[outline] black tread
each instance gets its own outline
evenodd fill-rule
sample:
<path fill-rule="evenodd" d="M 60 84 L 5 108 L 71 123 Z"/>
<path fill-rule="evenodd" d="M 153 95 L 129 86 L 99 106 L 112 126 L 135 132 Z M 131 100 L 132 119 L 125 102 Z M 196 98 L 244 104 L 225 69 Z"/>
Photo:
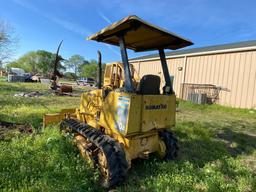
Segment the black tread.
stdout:
<path fill-rule="evenodd" d="M 159 132 L 160 137 L 164 142 L 166 146 L 166 154 L 164 158 L 167 160 L 174 160 L 176 157 L 177 159 L 179 147 L 178 146 L 178 142 L 177 138 L 173 135 L 173 133 L 166 130 Z"/>
<path fill-rule="evenodd" d="M 89 125 L 82 123 L 74 119 L 66 119 L 62 121 L 61 125 L 61 129 L 63 129 L 63 127 L 69 127 L 75 132 L 79 133 L 91 142 L 97 147 L 101 150 L 102 150 L 105 155 L 107 159 L 109 170 L 110 176 L 108 179 L 101 183 L 103 187 L 110 188 L 115 186 L 123 182 L 125 179 L 127 172 L 128 168 L 128 164 L 125 157 L 125 153 L 123 149 L 119 143 L 109 136 L 101 132 L 101 131 L 89 126 Z"/>

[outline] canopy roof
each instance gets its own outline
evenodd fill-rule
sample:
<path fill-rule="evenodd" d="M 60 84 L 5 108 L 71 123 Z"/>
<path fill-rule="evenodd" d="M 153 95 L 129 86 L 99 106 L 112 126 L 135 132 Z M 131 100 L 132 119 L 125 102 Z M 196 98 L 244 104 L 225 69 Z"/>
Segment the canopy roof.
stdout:
<path fill-rule="evenodd" d="M 173 33 L 167 31 L 163 29 L 148 23 L 136 16 L 129 16 L 103 29 L 97 33 L 87 38 L 89 40 L 95 40 L 99 42 L 103 42 L 109 44 L 119 46 L 119 40 L 118 36 L 125 33 L 125 39 L 126 47 L 133 50 L 137 52 L 140 51 L 156 50 L 161 48 L 164 49 L 170 49 L 174 50 L 188 46 L 194 44 L 190 40 L 183 38 Z"/>

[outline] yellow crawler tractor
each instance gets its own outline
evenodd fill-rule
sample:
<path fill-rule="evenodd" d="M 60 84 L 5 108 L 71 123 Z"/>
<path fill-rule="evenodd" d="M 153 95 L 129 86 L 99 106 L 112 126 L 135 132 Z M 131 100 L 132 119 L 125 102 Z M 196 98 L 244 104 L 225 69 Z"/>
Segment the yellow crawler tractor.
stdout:
<path fill-rule="evenodd" d="M 61 121 L 61 129 L 73 133 L 75 141 L 83 156 L 99 168 L 101 179 L 101 184 L 106 187 L 112 187 L 124 181 L 128 170 L 131 166 L 131 160 L 138 158 L 146 158 L 152 153 L 158 153 L 160 157 L 169 160 L 174 159 L 177 155 L 178 148 L 176 139 L 170 130 L 175 124 L 175 106 L 176 99 L 171 82 L 167 64 L 165 56 L 164 49 L 177 49 L 192 45 L 192 42 L 167 31 L 150 24 L 135 16 L 130 16 L 105 28 L 99 32 L 89 37 L 88 39 L 113 45 L 120 46 L 122 63 L 116 63 L 116 72 L 111 79 L 107 72 L 113 74 L 114 65 L 110 65 L 111 70 L 106 67 L 104 82 L 103 87 L 101 80 L 101 70 L 99 70 L 99 75 L 98 88 L 82 94 L 81 99 L 80 107 L 72 110 L 63 110 L 59 115 L 57 119 Z M 128 60 L 126 48 L 132 49 L 136 52 L 158 50 L 159 52 L 165 83 L 164 87 L 160 90 L 160 77 L 155 75 L 145 75 L 137 82 Z M 57 120 L 47 114 L 45 117 L 45 124 Z M 101 69 L 101 62 L 99 62 L 99 69 Z M 123 69 L 118 73 L 119 68 Z"/>

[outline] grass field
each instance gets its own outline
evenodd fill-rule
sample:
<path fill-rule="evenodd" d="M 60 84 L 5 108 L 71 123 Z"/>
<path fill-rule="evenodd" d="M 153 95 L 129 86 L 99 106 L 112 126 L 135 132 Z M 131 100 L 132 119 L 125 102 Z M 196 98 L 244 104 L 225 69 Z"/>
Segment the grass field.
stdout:
<path fill-rule="evenodd" d="M 185 102 L 180 102 L 179 112 L 177 114 L 177 124 L 174 131 L 179 139 L 180 154 L 177 160 L 170 162 L 163 162 L 153 155 L 147 160 L 138 160 L 134 161 L 128 175 L 126 183 L 116 189 L 119 191 L 234 191 L 256 191 L 256 111 L 226 108 L 216 105 L 208 106 L 196 105 Z M 61 136 L 56 127 L 42 128 L 42 114 L 55 112 L 62 108 L 75 107 L 79 105 L 79 97 L 57 97 L 50 93 L 47 86 L 40 84 L 19 83 L 9 84 L 0 79 L 0 120 L 31 124 L 34 130 L 32 135 L 16 133 L 7 139 L 0 141 L 0 191 L 103 191 L 97 184 L 97 175 L 79 155 L 78 151 L 72 144 L 70 140 Z M 36 98 L 24 98 L 12 97 L 16 92 L 27 92 L 35 90 L 43 91 L 46 95 Z"/>

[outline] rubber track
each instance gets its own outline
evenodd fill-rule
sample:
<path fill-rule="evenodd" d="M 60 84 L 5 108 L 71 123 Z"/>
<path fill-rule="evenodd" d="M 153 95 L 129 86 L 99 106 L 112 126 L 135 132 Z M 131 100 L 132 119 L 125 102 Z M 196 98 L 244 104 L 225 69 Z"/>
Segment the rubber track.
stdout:
<path fill-rule="evenodd" d="M 64 119 L 61 124 L 61 128 L 68 126 L 70 128 L 74 131 L 80 134 L 90 141 L 104 153 L 107 159 L 110 177 L 109 175 L 109 180 L 102 184 L 104 187 L 109 188 L 117 185 L 124 181 L 127 173 L 128 168 L 128 164 L 125 157 L 125 153 L 120 144 L 112 138 L 110 136 L 106 135 L 99 130 L 92 127 L 86 124 L 80 122 L 74 119 Z"/>
<path fill-rule="evenodd" d="M 178 155 L 179 146 L 178 148 L 178 142 L 177 138 L 172 134 L 174 133 L 164 130 L 159 133 L 161 139 L 165 142 L 166 146 L 166 154 L 165 159 L 168 160 L 174 160 Z"/>

